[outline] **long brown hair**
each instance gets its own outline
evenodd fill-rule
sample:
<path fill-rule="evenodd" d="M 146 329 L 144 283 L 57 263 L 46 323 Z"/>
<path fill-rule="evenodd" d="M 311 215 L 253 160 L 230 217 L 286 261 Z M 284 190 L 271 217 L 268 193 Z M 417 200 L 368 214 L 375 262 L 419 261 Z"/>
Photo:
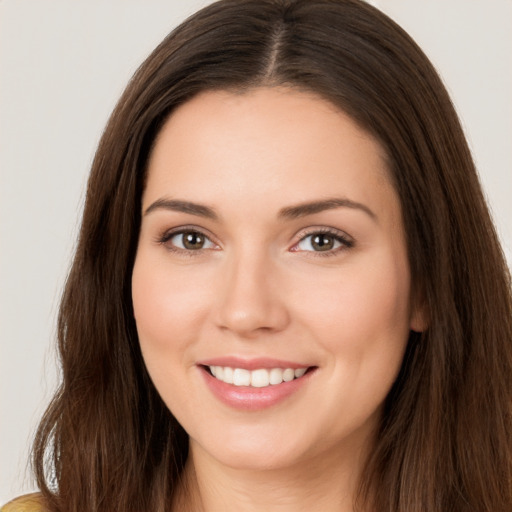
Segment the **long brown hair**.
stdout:
<path fill-rule="evenodd" d="M 107 124 L 92 167 L 78 246 L 61 304 L 58 331 L 63 383 L 40 424 L 34 448 L 34 465 L 39 485 L 52 511 L 77 512 L 163 510 L 169 507 L 187 457 L 188 437 L 159 397 L 144 367 L 133 316 L 130 285 L 140 223 L 141 198 L 148 156 L 159 128 L 175 108 L 198 93 L 210 89 L 243 90 L 259 86 L 285 85 L 318 94 L 345 111 L 383 145 L 391 174 L 401 202 L 413 283 L 430 316 L 426 332 L 411 334 L 401 371 L 388 397 L 378 439 L 363 476 L 357 502 L 361 509 L 383 512 L 501 512 L 512 510 L 511 396 L 512 384 L 512 301 L 509 275 L 461 127 L 444 86 L 427 58 L 403 30 L 377 10 L 359 0 L 223 0 L 206 7 L 173 31 L 155 50 L 134 75 Z"/>

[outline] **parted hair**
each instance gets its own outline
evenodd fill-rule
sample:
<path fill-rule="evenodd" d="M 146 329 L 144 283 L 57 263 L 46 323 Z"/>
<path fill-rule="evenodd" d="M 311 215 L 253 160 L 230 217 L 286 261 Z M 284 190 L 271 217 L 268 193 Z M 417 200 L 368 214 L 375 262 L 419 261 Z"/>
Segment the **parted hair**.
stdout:
<path fill-rule="evenodd" d="M 400 199 L 415 299 L 422 302 L 428 314 L 428 328 L 422 333 L 411 332 L 401 370 L 386 400 L 376 442 L 364 469 L 355 503 L 356 510 L 386 512 L 503 512 L 512 510 L 512 305 L 510 277 L 461 126 L 446 90 L 427 57 L 401 28 L 379 11 L 360 0 L 221 0 L 202 9 L 170 33 L 137 70 L 108 121 L 92 166 L 77 249 L 62 298 L 58 322 L 58 344 L 62 368 L 62 383 L 39 425 L 33 451 L 33 463 L 39 486 L 51 512 L 168 511 L 188 454 L 188 438 L 151 383 L 141 355 L 132 308 L 131 279 L 141 220 L 141 200 L 148 158 L 159 129 L 175 108 L 204 90 L 246 91 L 256 87 L 285 86 L 314 93 L 343 110 L 383 146 L 391 179 Z"/>

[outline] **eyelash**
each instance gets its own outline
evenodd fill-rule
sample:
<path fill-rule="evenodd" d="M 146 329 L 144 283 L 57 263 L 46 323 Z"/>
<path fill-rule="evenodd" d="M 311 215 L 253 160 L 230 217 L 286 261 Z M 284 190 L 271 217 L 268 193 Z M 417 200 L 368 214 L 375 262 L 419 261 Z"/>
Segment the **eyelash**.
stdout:
<path fill-rule="evenodd" d="M 167 250 L 171 252 L 178 253 L 185 256 L 192 257 L 200 255 L 205 250 L 210 250 L 208 249 L 204 249 L 188 250 L 184 248 L 177 247 L 169 242 L 175 236 L 187 234 L 194 234 L 202 236 L 213 244 L 216 245 L 211 239 L 211 237 L 206 234 L 201 230 L 193 226 L 183 226 L 176 229 L 168 230 L 158 237 L 157 242 L 162 245 L 164 245 Z"/>
<path fill-rule="evenodd" d="M 316 257 L 330 257 L 338 255 L 340 253 L 355 246 L 354 240 L 343 232 L 332 228 L 323 227 L 321 228 L 310 228 L 301 233 L 299 241 L 295 243 L 291 250 L 294 252 L 310 252 Z M 328 235 L 341 245 L 339 247 L 324 251 L 301 251 L 294 248 L 307 239 L 315 236 L 316 235 Z"/>
<path fill-rule="evenodd" d="M 354 247 L 354 240 L 343 232 L 330 228 L 315 228 L 306 230 L 301 233 L 299 241 L 294 244 L 290 251 L 295 252 L 306 252 L 311 253 L 316 257 L 332 257 L 343 251 Z M 194 234 L 202 236 L 212 244 L 217 245 L 212 241 L 210 237 L 201 230 L 193 226 L 189 227 L 185 226 L 177 229 L 167 231 L 157 238 L 158 243 L 165 246 L 167 250 L 183 255 L 192 257 L 200 255 L 205 250 L 212 250 L 209 248 L 202 248 L 194 250 L 189 250 L 181 248 L 169 243 L 172 238 L 179 235 L 190 234 Z M 309 238 L 317 235 L 328 235 L 341 245 L 338 247 L 324 251 L 309 251 L 296 249 L 297 246 Z"/>

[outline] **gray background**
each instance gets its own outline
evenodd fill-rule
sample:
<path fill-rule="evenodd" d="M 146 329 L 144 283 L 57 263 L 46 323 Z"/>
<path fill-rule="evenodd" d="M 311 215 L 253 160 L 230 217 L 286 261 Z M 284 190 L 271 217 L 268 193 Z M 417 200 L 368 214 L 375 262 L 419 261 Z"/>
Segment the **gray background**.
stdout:
<path fill-rule="evenodd" d="M 58 373 L 53 346 L 58 301 L 73 250 L 83 200 L 86 178 L 98 140 L 109 114 L 128 79 L 146 55 L 175 25 L 209 1 L 189 0 L 75 0 L 0 0 L 0 503 L 35 488 L 26 469 L 30 441 L 39 416 L 56 385 Z M 508 260 L 512 262 L 512 99 L 512 0 L 377 0 L 372 3 L 388 13 L 414 37 L 437 66 L 451 93 L 464 125 L 503 241 Z"/>

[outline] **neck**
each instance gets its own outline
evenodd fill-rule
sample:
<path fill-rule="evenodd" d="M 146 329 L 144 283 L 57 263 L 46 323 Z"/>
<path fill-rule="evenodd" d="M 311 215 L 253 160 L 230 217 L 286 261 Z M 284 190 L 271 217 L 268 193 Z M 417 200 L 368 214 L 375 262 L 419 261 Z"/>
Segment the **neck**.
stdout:
<path fill-rule="evenodd" d="M 282 468 L 244 469 L 229 467 L 224 465 L 212 457 L 191 441 L 190 455 L 183 476 L 183 485 L 174 504 L 173 510 L 211 512 L 221 510 L 234 510 L 249 512 L 264 510 L 268 512 L 286 512 L 290 511 L 353 512 L 353 502 L 365 457 L 361 449 L 352 448 L 343 452 L 339 451 L 318 455 L 313 458 L 305 458 L 291 467 Z"/>

